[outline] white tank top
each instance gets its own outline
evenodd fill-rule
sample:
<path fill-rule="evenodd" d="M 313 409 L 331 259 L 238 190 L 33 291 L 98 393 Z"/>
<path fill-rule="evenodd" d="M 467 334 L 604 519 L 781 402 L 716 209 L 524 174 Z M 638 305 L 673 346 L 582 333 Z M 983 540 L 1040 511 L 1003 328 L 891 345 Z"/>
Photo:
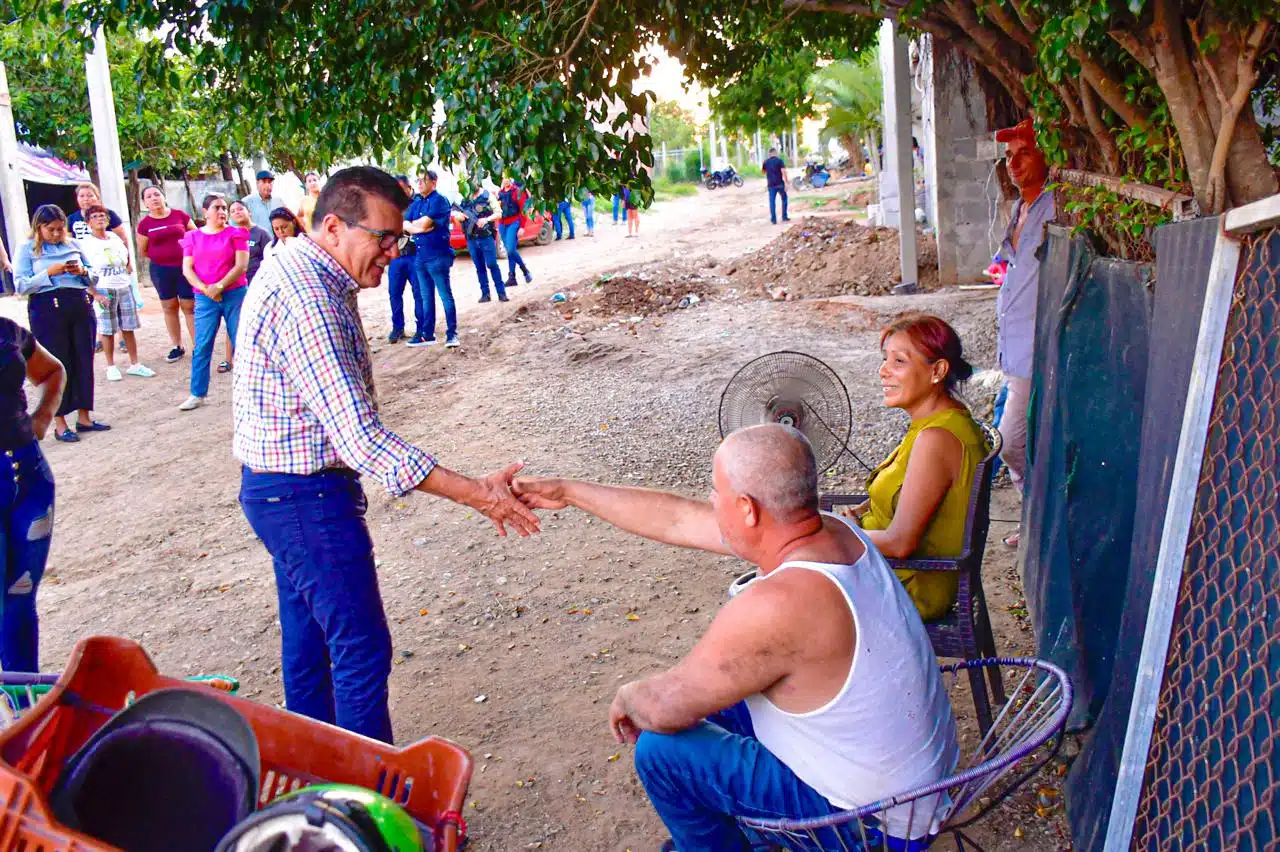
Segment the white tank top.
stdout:
<path fill-rule="evenodd" d="M 876 548 L 858 527 L 841 518 L 865 544 L 867 552 L 853 565 L 790 561 L 754 582 L 767 582 L 785 570 L 811 570 L 823 574 L 840 588 L 850 608 L 857 633 L 849 676 L 836 696 L 825 705 L 807 713 L 786 713 L 761 694 L 746 698 L 756 738 L 802 780 L 838 808 L 852 808 L 941 779 L 954 771 L 959 754 L 953 714 L 927 633 L 911 599 Z M 938 811 L 949 801 L 942 794 L 916 801 L 914 818 L 909 803 L 887 811 L 883 827 L 891 836 L 906 838 L 910 818 L 912 839 L 937 829 Z"/>

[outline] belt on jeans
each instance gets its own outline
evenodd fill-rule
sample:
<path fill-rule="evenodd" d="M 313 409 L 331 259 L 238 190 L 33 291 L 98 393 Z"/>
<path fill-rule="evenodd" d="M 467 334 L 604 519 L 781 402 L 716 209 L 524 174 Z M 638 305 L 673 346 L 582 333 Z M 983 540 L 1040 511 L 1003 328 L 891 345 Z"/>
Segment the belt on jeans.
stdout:
<path fill-rule="evenodd" d="M 329 474 L 337 474 L 352 479 L 359 479 L 360 475 L 359 472 L 347 467 L 327 467 L 309 474 L 295 474 L 281 471 L 255 470 L 246 465 L 242 465 L 243 471 L 257 475 L 270 475 L 274 474 L 298 476 L 317 476 Z"/>

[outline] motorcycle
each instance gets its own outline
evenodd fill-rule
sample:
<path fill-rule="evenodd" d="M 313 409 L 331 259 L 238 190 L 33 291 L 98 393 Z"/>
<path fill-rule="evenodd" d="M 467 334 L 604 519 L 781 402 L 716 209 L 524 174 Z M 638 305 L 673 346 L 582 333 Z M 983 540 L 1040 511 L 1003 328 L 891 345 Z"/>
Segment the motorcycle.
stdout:
<path fill-rule="evenodd" d="M 704 167 L 703 172 L 704 177 L 703 184 L 709 189 L 715 189 L 722 186 L 743 186 L 744 182 L 741 176 L 737 174 L 735 168 L 731 165 L 721 170 L 709 172 Z"/>
<path fill-rule="evenodd" d="M 797 176 L 793 178 L 792 183 L 793 188 L 798 191 L 810 188 L 820 188 L 826 185 L 830 180 L 831 176 L 826 167 L 825 163 L 819 162 L 806 162 L 804 176 Z"/>

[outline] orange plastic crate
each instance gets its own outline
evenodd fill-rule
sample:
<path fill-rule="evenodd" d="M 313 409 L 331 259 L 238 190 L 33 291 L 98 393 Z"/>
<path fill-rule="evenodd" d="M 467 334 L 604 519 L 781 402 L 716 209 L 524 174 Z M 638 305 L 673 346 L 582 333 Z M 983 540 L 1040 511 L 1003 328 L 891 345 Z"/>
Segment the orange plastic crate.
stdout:
<path fill-rule="evenodd" d="M 68 665 L 55 686 L 12 727 L 0 735 L 0 849 L 27 852 L 113 852 L 114 848 L 55 824 L 47 800 L 64 763 L 109 717 L 101 708 L 121 709 L 131 697 L 168 687 L 203 689 L 235 707 L 251 724 L 257 736 L 261 758 L 260 805 L 309 784 L 324 782 L 355 784 L 386 795 L 424 825 L 437 828 L 437 852 L 455 852 L 459 847 L 458 827 L 451 821 L 440 825 L 445 814 L 461 812 L 474 765 L 467 751 L 446 740 L 432 736 L 400 749 L 314 720 L 160 674 L 138 643 L 115 637 L 93 637 L 77 643 Z"/>

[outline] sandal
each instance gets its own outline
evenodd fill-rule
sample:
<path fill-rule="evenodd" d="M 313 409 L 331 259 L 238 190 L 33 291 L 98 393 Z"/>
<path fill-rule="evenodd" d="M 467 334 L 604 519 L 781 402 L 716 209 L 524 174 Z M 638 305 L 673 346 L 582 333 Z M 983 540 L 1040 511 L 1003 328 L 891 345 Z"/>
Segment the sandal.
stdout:
<path fill-rule="evenodd" d="M 54 437 L 56 441 L 63 442 L 79 442 L 80 440 L 79 436 L 69 428 L 62 432 L 54 431 Z"/>
<path fill-rule="evenodd" d="M 218 364 L 216 369 L 219 374 L 224 374 L 232 371 L 233 368 L 231 362 L 223 361 Z"/>

